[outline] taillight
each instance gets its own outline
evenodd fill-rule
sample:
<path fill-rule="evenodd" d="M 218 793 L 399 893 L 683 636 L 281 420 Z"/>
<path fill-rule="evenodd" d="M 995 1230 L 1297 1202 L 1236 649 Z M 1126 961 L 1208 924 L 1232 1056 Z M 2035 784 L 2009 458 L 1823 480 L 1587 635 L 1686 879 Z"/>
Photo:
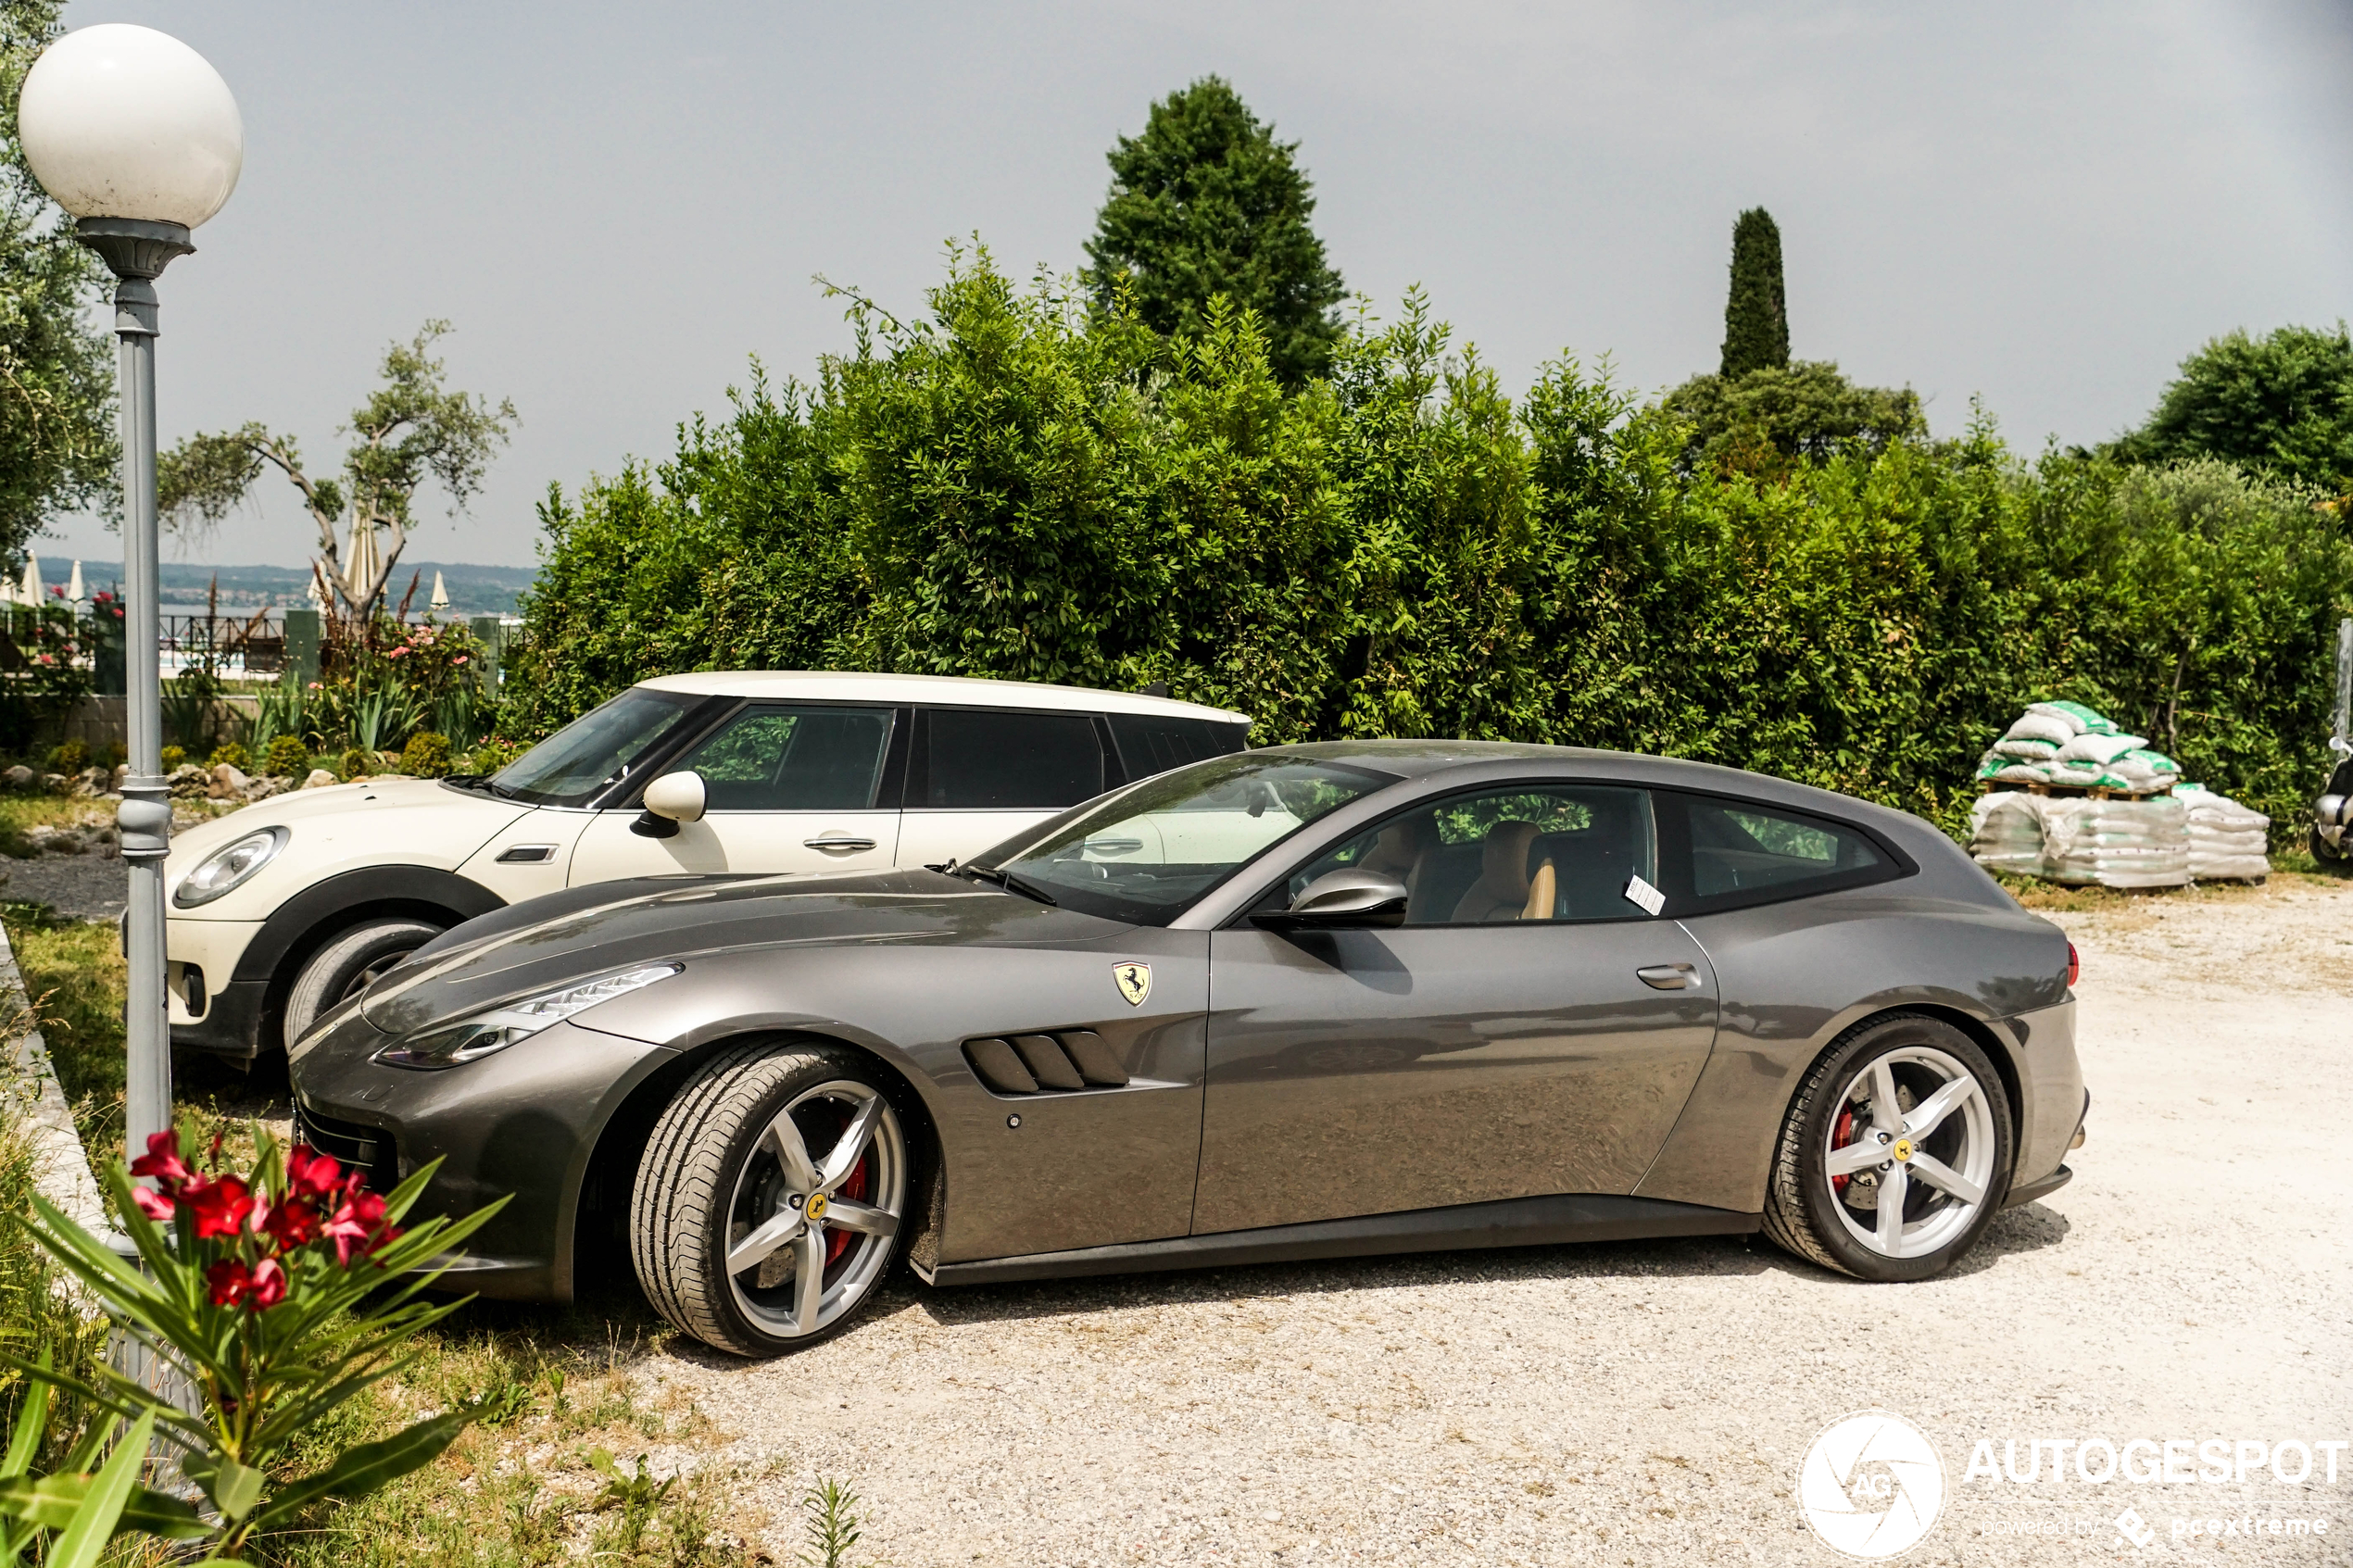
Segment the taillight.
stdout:
<path fill-rule="evenodd" d="M 2068 949 L 2067 983 L 2070 988 L 2077 985 L 2081 971 L 2080 958 L 2074 944 L 2069 942 Z"/>

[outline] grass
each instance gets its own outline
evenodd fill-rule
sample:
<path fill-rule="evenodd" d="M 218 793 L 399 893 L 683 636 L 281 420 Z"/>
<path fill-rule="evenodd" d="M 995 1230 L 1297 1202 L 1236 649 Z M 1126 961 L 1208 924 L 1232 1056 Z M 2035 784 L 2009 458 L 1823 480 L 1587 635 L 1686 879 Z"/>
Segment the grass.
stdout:
<path fill-rule="evenodd" d="M 0 794 L 0 855 L 17 859 L 30 858 L 38 852 L 25 836 L 32 827 L 112 826 L 115 808 L 111 801 L 37 794 Z"/>

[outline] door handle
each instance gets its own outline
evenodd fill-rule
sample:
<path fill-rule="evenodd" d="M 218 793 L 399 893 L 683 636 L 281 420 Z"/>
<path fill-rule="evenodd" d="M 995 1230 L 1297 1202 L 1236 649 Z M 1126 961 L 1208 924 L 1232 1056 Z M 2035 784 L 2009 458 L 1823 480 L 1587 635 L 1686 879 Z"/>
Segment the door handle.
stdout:
<path fill-rule="evenodd" d="M 866 851 L 877 847 L 875 838 L 835 834 L 828 834 L 804 840 L 804 847 L 822 851 Z"/>
<path fill-rule="evenodd" d="M 1695 966 L 1688 961 L 1642 967 L 1637 970 L 1637 976 L 1652 988 L 1662 990 L 1695 989 L 1702 983 Z"/>

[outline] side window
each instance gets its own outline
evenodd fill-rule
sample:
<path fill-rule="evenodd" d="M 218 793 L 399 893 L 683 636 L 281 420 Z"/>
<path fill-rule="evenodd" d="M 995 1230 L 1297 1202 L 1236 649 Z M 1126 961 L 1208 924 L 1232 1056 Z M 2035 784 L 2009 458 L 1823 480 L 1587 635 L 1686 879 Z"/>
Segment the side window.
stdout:
<path fill-rule="evenodd" d="M 1674 797 L 1680 812 L 1687 865 L 1680 892 L 1690 903 L 1678 912 L 1700 912 L 1818 893 L 1889 879 L 1902 871 L 1870 838 L 1854 827 L 1834 821 L 1751 802 L 1692 796 Z"/>
<path fill-rule="evenodd" d="M 708 809 L 714 811 L 841 810 L 871 809 L 882 770 L 893 717 L 890 709 L 762 707 L 748 709 L 695 749 L 678 767 L 695 771 L 704 779 Z"/>
<path fill-rule="evenodd" d="M 1586 922 L 1647 919 L 1656 911 L 1657 839 L 1648 791 L 1619 786 L 1565 784 L 1513 786 L 1457 796 L 1416 807 L 1379 824 L 1294 873 L 1286 889 L 1293 898 L 1316 876 L 1349 865 L 1385 872 L 1408 886 L 1408 926 L 1540 921 Z"/>
<path fill-rule="evenodd" d="M 1242 750 L 1247 726 L 1197 719 L 1114 713 L 1107 720 L 1128 780 L 1139 780 L 1190 763 Z"/>
<path fill-rule="evenodd" d="M 1104 759 L 1092 716 L 1081 713 L 1047 713 L 981 709 L 932 709 L 924 714 L 925 729 L 907 804 L 918 808 L 977 809 L 1061 809 L 1090 798 L 1104 790 Z"/>

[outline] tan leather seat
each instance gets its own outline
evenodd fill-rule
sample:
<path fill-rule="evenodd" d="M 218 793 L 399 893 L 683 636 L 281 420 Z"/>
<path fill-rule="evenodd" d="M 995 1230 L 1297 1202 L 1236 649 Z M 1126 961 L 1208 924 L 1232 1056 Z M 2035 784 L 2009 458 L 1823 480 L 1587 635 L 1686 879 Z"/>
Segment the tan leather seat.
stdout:
<path fill-rule="evenodd" d="M 1482 843 L 1482 874 L 1457 904 L 1452 917 L 1453 923 L 1477 923 L 1551 917 L 1554 895 L 1554 877 L 1549 861 L 1533 872 L 1528 864 L 1531 848 L 1541 831 L 1536 823 L 1509 820 L 1491 826 Z"/>

